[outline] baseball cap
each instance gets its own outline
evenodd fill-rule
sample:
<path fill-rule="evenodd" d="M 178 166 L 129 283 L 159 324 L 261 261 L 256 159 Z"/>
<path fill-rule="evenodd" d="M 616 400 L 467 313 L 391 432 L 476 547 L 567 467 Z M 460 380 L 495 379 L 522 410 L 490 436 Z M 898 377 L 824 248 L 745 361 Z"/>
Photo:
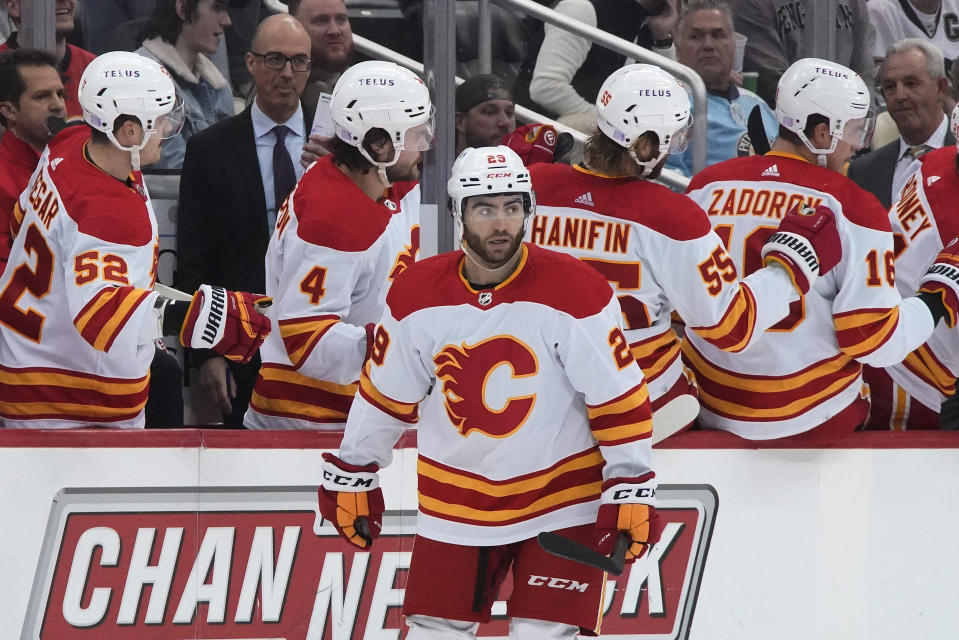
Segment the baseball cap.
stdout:
<path fill-rule="evenodd" d="M 513 101 L 512 92 L 506 82 L 498 76 L 493 74 L 473 76 L 457 87 L 455 96 L 456 112 L 465 112 L 477 105 L 492 99 L 502 99 Z"/>

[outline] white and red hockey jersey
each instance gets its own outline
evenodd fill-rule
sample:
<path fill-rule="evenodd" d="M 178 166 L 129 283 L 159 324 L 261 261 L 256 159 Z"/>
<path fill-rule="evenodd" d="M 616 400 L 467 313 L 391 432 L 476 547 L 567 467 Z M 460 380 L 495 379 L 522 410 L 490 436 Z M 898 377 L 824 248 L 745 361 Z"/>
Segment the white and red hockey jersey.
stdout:
<path fill-rule="evenodd" d="M 851 405 L 862 393 L 861 362 L 881 367 L 896 363 L 925 341 L 933 329 L 932 317 L 926 305 L 914 297 L 903 300 L 895 286 L 893 238 L 887 214 L 873 197 L 844 176 L 790 154 L 772 152 L 762 156 L 732 159 L 707 168 L 692 179 L 687 193 L 703 207 L 741 272 L 749 274 L 761 266 L 760 248 L 787 211 L 797 203 L 824 204 L 834 211 L 842 248 L 842 260 L 832 271 L 820 278 L 784 321 L 769 329 L 748 352 L 737 354 L 723 352 L 692 332 L 683 344 L 684 358 L 695 372 L 702 406 L 699 419 L 707 426 L 724 429 L 750 439 L 768 439 L 798 434 L 825 423 Z"/>
<path fill-rule="evenodd" d="M 702 209 L 689 198 L 650 181 L 629 178 L 611 178 L 562 164 L 538 164 L 530 167 L 537 203 L 536 215 L 528 224 L 527 238 L 536 244 L 572 255 L 595 267 L 611 284 L 621 304 L 625 331 L 633 353 L 644 372 L 654 408 L 660 399 L 669 399 L 676 387 L 696 393 L 686 382 L 680 352 L 680 340 L 671 327 L 671 313 L 675 308 L 691 330 L 717 349 L 737 352 L 747 348 L 769 327 L 788 315 L 790 303 L 800 298 L 786 271 L 778 267 L 763 268 L 740 282 L 737 270 Z"/>
<path fill-rule="evenodd" d="M 27 190 L 22 194 L 14 216 L 20 224 L 8 265 L 0 280 L 0 424 L 8 428 L 63 428 L 92 425 L 142 429 L 155 341 L 159 332 L 152 312 L 158 248 L 157 227 L 146 189 L 131 180 L 128 186 L 99 169 L 84 156 L 88 131 L 78 128 L 55 139 L 43 154 Z"/>
<path fill-rule="evenodd" d="M 921 169 L 909 178 L 888 214 L 896 241 L 896 284 L 902 296 L 914 295 L 922 277 L 946 244 L 959 234 L 959 219 L 953 211 L 959 201 L 959 178 L 956 161 L 957 153 L 954 144 L 925 154 L 921 159 Z M 938 413 L 942 401 L 955 392 L 955 380 L 959 371 L 959 329 L 950 329 L 940 322 L 927 342 L 911 353 L 901 363 L 886 368 L 887 373 L 906 393 L 909 399 L 914 398 L 933 411 Z M 907 416 L 906 407 L 901 405 L 895 415 Z"/>
<path fill-rule="evenodd" d="M 274 301 L 268 312 L 274 329 L 260 349 L 262 364 L 244 424 L 251 429 L 310 429 L 341 428 L 354 397 L 367 347 L 366 324 L 377 322 L 382 315 L 386 291 L 393 279 L 415 261 L 419 248 L 419 185 L 399 182 L 376 203 L 335 166 L 331 155 L 320 159 L 306 172 L 278 213 L 277 224 L 266 254 L 266 292 Z"/>
<path fill-rule="evenodd" d="M 611 289 L 597 272 L 570 257 L 525 243 L 519 268 L 507 280 L 491 289 L 473 290 L 461 274 L 462 252 L 448 253 L 417 263 L 395 282 L 388 295 L 386 313 L 377 329 L 373 350 L 348 419 L 339 455 L 347 463 L 388 465 L 394 445 L 404 430 L 416 426 L 418 449 L 419 534 L 434 540 L 463 545 L 499 545 L 530 538 L 539 532 L 594 522 L 604 479 L 641 476 L 651 471 L 651 416 L 647 390 L 620 328 L 620 309 Z"/>

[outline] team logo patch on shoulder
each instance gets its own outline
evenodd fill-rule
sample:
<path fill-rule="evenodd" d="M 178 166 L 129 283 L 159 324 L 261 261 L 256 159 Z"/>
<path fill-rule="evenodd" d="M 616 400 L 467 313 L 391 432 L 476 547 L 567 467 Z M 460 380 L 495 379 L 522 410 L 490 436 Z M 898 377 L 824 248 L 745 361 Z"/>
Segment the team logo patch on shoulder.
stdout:
<path fill-rule="evenodd" d="M 926 184 L 926 186 L 930 186 L 936 182 L 940 179 L 940 176 L 934 175 L 927 177 Z"/>
<path fill-rule="evenodd" d="M 487 306 L 491 304 L 492 300 L 492 292 L 488 291 L 484 291 L 479 294 L 478 299 L 479 304 L 483 306 Z"/>

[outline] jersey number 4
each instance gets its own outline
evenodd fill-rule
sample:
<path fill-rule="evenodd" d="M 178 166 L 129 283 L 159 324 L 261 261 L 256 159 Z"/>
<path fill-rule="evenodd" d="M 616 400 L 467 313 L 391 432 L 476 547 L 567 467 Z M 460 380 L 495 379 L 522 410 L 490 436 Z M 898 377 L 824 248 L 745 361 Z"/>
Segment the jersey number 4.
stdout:
<path fill-rule="evenodd" d="M 31 269 L 25 262 L 14 268 L 11 279 L 0 295 L 0 322 L 29 339 L 35 341 L 40 341 L 45 316 L 31 308 L 23 309 L 17 304 L 25 293 L 29 292 L 36 300 L 50 292 L 54 267 L 54 256 L 37 226 L 32 223 L 25 232 L 24 249 L 35 257 L 35 266 Z"/>

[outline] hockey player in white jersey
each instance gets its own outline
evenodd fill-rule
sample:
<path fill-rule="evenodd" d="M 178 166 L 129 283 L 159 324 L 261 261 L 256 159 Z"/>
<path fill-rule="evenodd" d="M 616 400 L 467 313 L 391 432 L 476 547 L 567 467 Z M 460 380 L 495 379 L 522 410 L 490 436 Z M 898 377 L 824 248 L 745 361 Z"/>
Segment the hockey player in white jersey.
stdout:
<path fill-rule="evenodd" d="M 606 575 L 600 570 L 545 554 L 534 539 L 539 531 L 553 530 L 608 554 L 619 532 L 630 536 L 629 561 L 642 556 L 659 535 L 655 514 L 656 477 L 651 467 L 651 414 L 646 387 L 622 331 L 619 303 L 603 277 L 578 260 L 521 241 L 536 204 L 528 173 L 512 149 L 501 146 L 464 150 L 454 164 L 448 187 L 463 249 L 413 264 L 391 287 L 337 456 L 325 453 L 319 501 L 321 512 L 348 542 L 367 550 L 380 532 L 383 502 L 376 471 L 390 463 L 393 446 L 405 429 L 417 427 L 419 516 L 404 605 L 410 640 L 474 638 L 478 624 L 490 619 L 490 608 L 507 571 L 513 570 L 513 592 L 509 599 L 510 638 L 526 640 L 556 639 L 598 634 Z M 551 576 L 578 584 L 578 590 L 542 589 L 532 576 Z"/>
<path fill-rule="evenodd" d="M 724 240 L 737 268 L 748 275 L 761 264 L 758 246 L 774 232 L 778 220 L 794 202 L 826 206 L 835 211 L 843 257 L 831 274 L 819 279 L 786 319 L 766 332 L 746 354 L 725 353 L 691 332 L 683 345 L 684 357 L 695 372 L 702 406 L 700 423 L 756 440 L 795 436 L 799 440 L 821 439 L 852 431 L 865 421 L 869 408 L 861 374 L 862 363 L 883 366 L 897 363 L 926 340 L 941 317 L 952 323 L 954 298 L 947 295 L 955 284 L 950 278 L 931 273 L 919 281 L 941 292 L 902 299 L 895 285 L 893 238 L 887 214 L 876 199 L 840 173 L 843 165 L 855 150 L 867 144 L 872 123 L 867 87 L 860 77 L 848 68 L 821 59 L 803 59 L 794 63 L 780 79 L 776 111 L 781 130 L 772 150 L 765 155 L 733 159 L 712 166 L 693 177 L 687 193 L 705 209 L 715 230 Z"/>
<path fill-rule="evenodd" d="M 338 135 L 331 143 L 332 152 L 312 165 L 281 207 L 266 255 L 266 289 L 276 302 L 269 312 L 278 329 L 261 349 L 262 364 L 243 424 L 250 429 L 341 429 L 354 396 L 361 369 L 371 345 L 371 327 L 380 319 L 388 284 L 415 260 L 419 249 L 419 165 L 423 152 L 431 147 L 433 132 L 433 110 L 427 88 L 417 75 L 392 63 L 373 61 L 352 65 L 337 82 L 329 109 Z"/>
<path fill-rule="evenodd" d="M 949 145 L 922 155 L 920 169 L 908 179 L 888 213 L 895 241 L 895 266 L 896 286 L 903 297 L 912 295 L 919 287 L 920 280 L 933 263 L 934 259 L 954 237 L 959 236 L 959 221 L 954 212 L 959 196 L 959 171 L 957 167 L 957 146 Z M 939 415 L 942 403 L 955 393 L 955 381 L 959 371 L 959 338 L 955 329 L 940 323 L 927 342 L 911 353 L 900 363 L 878 370 L 866 366 L 864 377 L 868 381 L 873 406 L 866 429 L 936 429 L 939 425 Z M 950 124 L 953 134 L 959 133 L 959 105 L 952 112 Z M 950 251 L 959 255 L 959 249 L 952 247 Z"/>
<path fill-rule="evenodd" d="M 171 77 L 158 63 L 132 53 L 111 52 L 94 59 L 80 80 L 79 100 L 92 131 L 89 139 L 81 128 L 71 128 L 49 143 L 13 215 L 20 224 L 7 267 L 0 281 L 0 425 L 9 428 L 64 428 L 86 426 L 142 428 L 155 340 L 164 335 L 178 334 L 185 345 L 215 349 L 227 357 L 246 362 L 269 332 L 269 322 L 255 310 L 264 297 L 202 285 L 190 303 L 172 301 L 154 292 L 158 252 L 157 225 L 139 167 L 158 160 L 162 139 L 176 133 L 183 122 Z"/>
<path fill-rule="evenodd" d="M 671 312 L 676 309 L 690 330 L 717 349 L 738 352 L 752 345 L 767 329 L 784 318 L 818 276 L 826 274 L 839 259 L 839 240 L 830 211 L 822 209 L 813 216 L 801 216 L 797 203 L 778 227 L 803 245 L 791 258 L 783 258 L 784 245 L 768 242 L 763 253 L 779 259 L 743 278 L 702 209 L 687 196 L 675 193 L 651 180 L 659 174 L 669 155 L 684 151 L 691 110 L 686 92 L 672 75 L 652 65 L 636 64 L 617 69 L 604 83 L 596 103 L 598 125 L 587 143 L 583 163 L 574 166 L 537 164 L 530 168 L 534 188 L 539 196 L 537 214 L 529 226 L 527 238 L 536 244 L 574 255 L 592 266 L 609 280 L 622 306 L 625 331 L 632 353 L 644 371 L 654 411 L 675 397 L 696 394 L 694 383 L 685 376 L 680 354 L 680 340 L 671 326 Z M 808 270 L 799 255 L 806 247 L 817 255 L 818 269 Z"/>

